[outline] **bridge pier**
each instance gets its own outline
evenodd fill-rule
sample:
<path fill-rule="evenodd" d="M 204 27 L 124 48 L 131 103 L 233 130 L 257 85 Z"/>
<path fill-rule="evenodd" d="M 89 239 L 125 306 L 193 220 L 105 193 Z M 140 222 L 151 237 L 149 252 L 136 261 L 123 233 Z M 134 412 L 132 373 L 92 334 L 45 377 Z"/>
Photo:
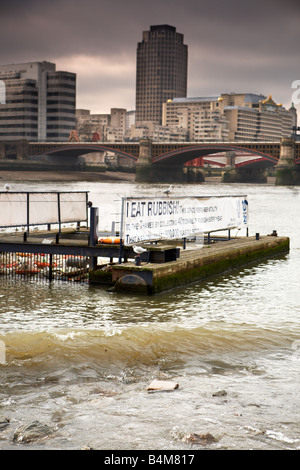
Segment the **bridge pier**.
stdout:
<path fill-rule="evenodd" d="M 29 148 L 29 142 L 26 140 L 22 140 L 18 142 L 17 149 L 17 159 L 19 160 L 23 160 L 28 158 Z"/>
<path fill-rule="evenodd" d="M 17 141 L 11 141 L 1 142 L 0 145 L 0 157 L 4 159 L 6 158 L 11 159 L 19 160 L 23 160 L 27 159 L 29 150 L 29 142 L 26 140 L 21 140 Z"/>
<path fill-rule="evenodd" d="M 235 152 L 231 151 L 227 152 L 225 152 L 226 160 L 225 168 L 222 172 L 222 182 L 226 183 L 237 182 L 237 172 L 235 168 L 235 156 L 236 156 Z"/>
<path fill-rule="evenodd" d="M 186 182 L 186 175 L 184 172 L 182 165 L 174 165 L 162 164 L 152 165 L 152 144 L 151 140 L 141 140 L 139 147 L 139 157 L 138 161 L 136 165 L 136 174 L 135 181 L 138 182 L 153 183 L 160 182 L 158 183 L 169 182 Z"/>
<path fill-rule="evenodd" d="M 205 176 L 203 170 L 198 167 L 191 167 L 185 166 L 184 165 L 183 170 L 185 177 L 185 181 L 189 183 L 200 183 L 205 182 Z"/>
<path fill-rule="evenodd" d="M 276 185 L 300 185 L 300 170 L 298 170 L 295 164 L 295 140 L 292 138 L 282 138 L 280 146 L 280 157 L 278 162 L 276 166 Z"/>
<path fill-rule="evenodd" d="M 238 182 L 243 183 L 267 183 L 267 170 L 255 167 L 254 167 L 250 166 L 244 167 L 239 167 L 237 170 L 238 178 Z"/>
<path fill-rule="evenodd" d="M 231 151 L 226 153 L 226 165 L 222 174 L 222 182 L 227 183 L 267 183 L 267 178 L 266 171 L 256 167 L 250 166 L 235 167 L 235 152 Z"/>
<path fill-rule="evenodd" d="M 152 172 L 152 144 L 151 140 L 145 139 L 147 140 L 141 140 L 139 144 L 139 157 L 138 161 L 136 165 L 136 173 L 135 182 L 151 182 Z"/>
<path fill-rule="evenodd" d="M 238 168 L 234 168 L 229 170 L 225 170 L 222 174 L 222 182 L 225 183 L 267 183 L 267 176 L 266 171 L 258 168 L 244 167 L 240 167 Z"/>

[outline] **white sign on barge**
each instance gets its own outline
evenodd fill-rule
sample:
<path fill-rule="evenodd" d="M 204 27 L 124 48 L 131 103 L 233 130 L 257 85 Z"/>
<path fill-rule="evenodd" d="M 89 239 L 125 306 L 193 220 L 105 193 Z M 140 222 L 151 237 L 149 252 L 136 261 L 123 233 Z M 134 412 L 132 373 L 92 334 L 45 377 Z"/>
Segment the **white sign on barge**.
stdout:
<path fill-rule="evenodd" d="M 130 245 L 139 242 L 174 239 L 180 239 L 218 231 L 234 229 L 240 229 L 248 225 L 248 203 L 247 196 L 215 196 L 210 197 L 142 198 L 122 198 L 121 225 L 120 237 L 123 241 L 124 245 Z"/>

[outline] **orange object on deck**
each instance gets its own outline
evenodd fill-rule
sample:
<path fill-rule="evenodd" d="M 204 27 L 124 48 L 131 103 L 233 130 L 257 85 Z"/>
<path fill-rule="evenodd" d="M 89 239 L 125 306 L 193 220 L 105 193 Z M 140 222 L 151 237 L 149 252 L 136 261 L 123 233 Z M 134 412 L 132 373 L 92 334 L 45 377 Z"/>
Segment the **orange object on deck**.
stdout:
<path fill-rule="evenodd" d="M 98 241 L 99 243 L 112 244 L 120 244 L 120 238 L 114 237 L 109 237 L 105 238 L 99 238 Z"/>

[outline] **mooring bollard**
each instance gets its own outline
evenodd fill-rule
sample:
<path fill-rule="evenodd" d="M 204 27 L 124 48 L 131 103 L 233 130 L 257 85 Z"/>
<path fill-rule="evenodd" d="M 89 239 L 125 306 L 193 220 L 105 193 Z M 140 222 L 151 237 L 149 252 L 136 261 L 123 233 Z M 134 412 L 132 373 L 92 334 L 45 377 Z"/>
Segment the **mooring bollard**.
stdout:
<path fill-rule="evenodd" d="M 136 256 L 135 259 L 135 264 L 136 266 L 140 266 L 141 264 L 141 260 L 140 256 Z"/>

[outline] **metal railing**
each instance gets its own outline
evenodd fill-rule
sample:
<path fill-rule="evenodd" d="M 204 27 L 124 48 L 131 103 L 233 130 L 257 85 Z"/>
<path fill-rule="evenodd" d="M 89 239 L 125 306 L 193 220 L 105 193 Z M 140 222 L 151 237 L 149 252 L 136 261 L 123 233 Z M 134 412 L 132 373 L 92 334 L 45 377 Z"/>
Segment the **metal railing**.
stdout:
<path fill-rule="evenodd" d="M 0 255 L 0 278 L 8 280 L 24 280 L 32 279 L 40 281 L 62 281 L 87 282 L 89 273 L 89 258 L 81 256 L 65 255 L 56 255 L 41 253 L 36 254 L 24 252 L 2 252 Z"/>
<path fill-rule="evenodd" d="M 14 227 L 25 227 L 28 234 L 31 226 L 47 226 L 50 231 L 50 225 L 57 225 L 61 234 L 62 223 L 75 223 L 80 224 L 82 221 L 88 223 L 88 192 L 84 191 L 74 192 L 33 192 L 21 191 L 17 192 L 8 190 L 0 192 L 0 228 L 8 229 Z"/>

